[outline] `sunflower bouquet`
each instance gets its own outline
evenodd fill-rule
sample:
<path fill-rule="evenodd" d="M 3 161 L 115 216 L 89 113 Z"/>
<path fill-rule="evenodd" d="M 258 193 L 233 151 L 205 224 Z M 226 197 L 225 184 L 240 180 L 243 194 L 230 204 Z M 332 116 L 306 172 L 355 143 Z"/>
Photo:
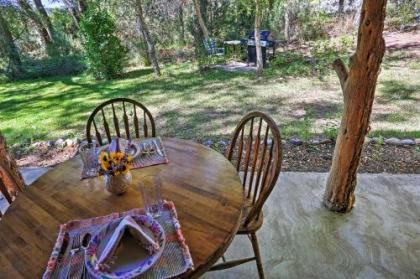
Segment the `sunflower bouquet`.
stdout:
<path fill-rule="evenodd" d="M 101 152 L 98 159 L 100 165 L 99 174 L 103 175 L 107 175 L 114 176 L 121 174 L 127 174 L 131 168 L 132 164 L 132 156 L 128 154 L 127 150 L 123 152 L 120 150 L 119 145 L 118 138 L 110 144 L 109 150 Z"/>

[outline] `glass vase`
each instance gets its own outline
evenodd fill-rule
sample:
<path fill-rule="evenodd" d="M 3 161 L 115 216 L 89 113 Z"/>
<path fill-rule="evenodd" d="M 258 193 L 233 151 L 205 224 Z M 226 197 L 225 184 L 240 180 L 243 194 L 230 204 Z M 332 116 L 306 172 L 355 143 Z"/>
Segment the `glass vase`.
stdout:
<path fill-rule="evenodd" d="M 106 190 L 116 195 L 121 195 L 125 193 L 131 184 L 132 182 L 132 176 L 130 171 L 126 172 L 128 173 L 125 173 L 113 176 L 114 175 L 104 175 L 104 179 L 105 185 Z"/>

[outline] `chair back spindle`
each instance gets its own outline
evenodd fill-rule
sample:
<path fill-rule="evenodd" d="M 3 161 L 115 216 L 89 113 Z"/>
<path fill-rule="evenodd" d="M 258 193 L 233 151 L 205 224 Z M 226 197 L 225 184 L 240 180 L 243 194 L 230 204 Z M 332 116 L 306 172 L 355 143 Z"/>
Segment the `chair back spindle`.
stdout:
<path fill-rule="evenodd" d="M 260 214 L 264 203 L 270 194 L 276 183 L 281 167 L 282 155 L 281 138 L 279 130 L 273 119 L 265 114 L 260 112 L 251 112 L 242 119 L 236 128 L 233 135 L 232 140 L 227 152 L 227 157 L 236 167 L 237 171 L 243 171 L 243 177 L 242 182 L 246 199 L 249 206 L 244 225 L 248 225 L 252 221 L 257 219 Z"/>
<path fill-rule="evenodd" d="M 123 137 L 130 139 L 133 137 L 137 138 L 152 136 L 152 137 L 156 136 L 154 120 L 149 110 L 142 104 L 133 100 L 125 98 L 115 98 L 107 101 L 99 105 L 92 113 L 87 121 L 86 132 L 87 141 L 92 142 L 92 133 L 95 135 L 96 139 L 101 146 L 111 142 L 113 137 Z M 130 133 L 130 128 L 133 129 Z"/>

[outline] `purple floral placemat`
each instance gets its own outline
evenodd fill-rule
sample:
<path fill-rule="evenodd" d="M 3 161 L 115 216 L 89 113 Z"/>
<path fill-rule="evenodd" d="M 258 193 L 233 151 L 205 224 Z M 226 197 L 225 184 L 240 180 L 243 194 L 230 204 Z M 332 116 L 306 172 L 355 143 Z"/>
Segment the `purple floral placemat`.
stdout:
<path fill-rule="evenodd" d="M 160 137 L 154 137 L 156 138 L 136 139 L 132 140 L 132 144 L 133 144 L 140 150 L 140 154 L 133 159 L 132 169 L 142 168 L 154 165 L 165 164 L 169 162 L 164 146 Z M 81 176 L 82 179 L 90 178 L 95 177 L 99 175 L 99 172 L 94 175 L 88 174 L 86 169 L 83 168 Z M 154 152 L 142 152 L 144 145 L 154 148 Z"/>
<path fill-rule="evenodd" d="M 175 206 L 172 201 L 165 201 L 161 215 L 156 219 L 163 228 L 166 236 L 166 241 L 164 249 L 160 258 L 150 269 L 140 276 L 140 278 L 170 278 L 178 276 L 193 268 L 193 262 L 187 245 L 186 245 L 178 219 Z M 144 214 L 144 210 L 138 208 L 122 213 L 115 213 L 104 216 L 81 220 L 74 220 L 60 226 L 60 230 L 45 272 L 43 276 L 44 279 L 52 278 L 52 276 L 64 279 L 70 268 L 70 253 L 73 237 L 77 234 L 83 235 L 87 233 L 94 235 L 99 232 L 113 220 L 129 215 Z M 62 248 L 64 241 L 68 242 L 67 248 L 58 263 L 57 259 L 59 253 Z M 68 235 L 68 239 L 64 240 L 66 235 Z M 77 265 L 77 260 L 72 262 Z"/>

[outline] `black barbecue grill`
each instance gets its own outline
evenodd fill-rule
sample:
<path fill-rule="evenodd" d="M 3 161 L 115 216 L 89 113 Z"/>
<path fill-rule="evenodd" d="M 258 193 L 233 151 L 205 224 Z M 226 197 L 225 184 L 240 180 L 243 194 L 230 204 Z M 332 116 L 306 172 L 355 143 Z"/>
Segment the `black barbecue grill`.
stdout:
<path fill-rule="evenodd" d="M 271 31 L 266 30 L 262 30 L 261 32 L 260 30 L 260 42 L 262 53 L 263 63 L 264 67 L 266 66 L 267 54 L 267 50 L 268 48 L 272 48 L 273 57 L 275 53 L 276 41 L 273 40 L 270 35 Z M 242 39 L 241 42 L 242 44 L 247 46 L 247 63 L 256 63 L 256 58 L 255 37 L 255 33 L 253 30 L 249 35 L 247 39 Z"/>

